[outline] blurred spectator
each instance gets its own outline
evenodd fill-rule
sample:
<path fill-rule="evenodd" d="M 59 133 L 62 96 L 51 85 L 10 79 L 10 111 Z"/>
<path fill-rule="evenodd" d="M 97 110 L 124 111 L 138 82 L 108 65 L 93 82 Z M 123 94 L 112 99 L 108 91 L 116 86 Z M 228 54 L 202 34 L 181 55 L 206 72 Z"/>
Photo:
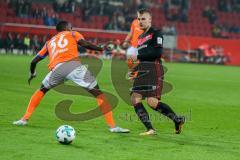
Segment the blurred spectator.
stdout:
<path fill-rule="evenodd" d="M 115 12 L 113 16 L 112 14 L 112 16 L 109 23 L 106 23 L 108 24 L 104 26 L 104 29 L 109 30 L 118 30 L 117 17 Z"/>
<path fill-rule="evenodd" d="M 229 33 L 228 35 L 229 31 L 229 26 L 226 24 L 222 25 L 224 24 L 215 24 L 213 28 L 212 33 L 213 37 L 220 38 L 229 38 Z"/>
<path fill-rule="evenodd" d="M 40 48 L 44 46 L 48 38 L 47 37 L 49 36 L 45 35 L 42 37 L 42 41 L 38 43 L 40 43 Z"/>
<path fill-rule="evenodd" d="M 212 10 L 211 10 L 210 6 L 205 6 L 204 10 L 203 11 L 203 15 L 202 13 L 203 17 L 207 17 L 208 18 L 211 14 Z"/>
<path fill-rule="evenodd" d="M 180 21 L 184 22 L 188 22 L 188 15 L 189 7 L 190 5 L 188 0 L 182 0 L 181 3 L 180 19 Z"/>
<path fill-rule="evenodd" d="M 169 9 L 167 19 L 171 21 L 175 21 L 178 20 L 180 14 L 179 10 L 179 6 L 171 5 Z"/>
<path fill-rule="evenodd" d="M 231 0 L 232 6 L 233 11 L 240 12 L 240 0 Z"/>
<path fill-rule="evenodd" d="M 208 18 L 210 24 L 214 24 L 216 22 L 218 18 L 216 14 L 215 9 L 214 11 L 213 9 L 211 14 Z"/>
<path fill-rule="evenodd" d="M 187 9 L 183 9 L 180 13 L 180 14 L 179 18 L 181 22 L 188 22 L 188 10 Z"/>
<path fill-rule="evenodd" d="M 236 33 L 240 33 L 240 27 L 238 27 L 238 26 L 234 24 L 235 25 L 230 26 L 229 28 L 229 32 Z"/>
<path fill-rule="evenodd" d="M 70 13 L 74 13 L 75 11 L 76 6 L 76 2 L 74 0 L 70 0 L 68 5 Z"/>
<path fill-rule="evenodd" d="M 56 0 L 54 1 L 52 6 L 53 6 L 54 11 L 59 12 L 61 11 L 61 7 L 64 2 L 65 1 L 60 0 Z"/>
<path fill-rule="evenodd" d="M 228 10 L 227 4 L 227 0 L 218 0 L 218 7 L 219 11 L 227 12 Z"/>
<path fill-rule="evenodd" d="M 28 33 L 26 33 L 23 39 L 23 54 L 27 54 L 27 53 L 30 48 L 30 38 Z"/>
<path fill-rule="evenodd" d="M 31 49 L 35 52 L 36 52 L 41 49 L 40 43 L 39 42 L 37 34 L 36 36 L 35 34 L 31 40 Z"/>
<path fill-rule="evenodd" d="M 121 47 L 121 43 L 120 40 L 117 39 L 114 43 L 114 45 L 115 45 L 113 50 L 112 51 L 112 58 L 115 58 L 125 60 L 126 58 L 126 51 Z"/>
<path fill-rule="evenodd" d="M 23 7 L 21 15 L 22 15 L 22 18 L 28 18 L 30 14 L 31 4 L 30 2 L 26 0 L 26 1 L 23 2 Z"/>
<path fill-rule="evenodd" d="M 83 1 L 83 5 L 81 5 L 82 15 L 82 16 L 83 21 L 89 21 L 90 19 L 90 15 L 92 11 L 93 7 L 92 9 L 90 1 L 84 0 Z"/>
<path fill-rule="evenodd" d="M 213 10 L 210 6 L 206 6 L 203 11 L 203 17 L 209 18 L 208 19 L 208 20 L 210 24 L 214 24 L 217 20 L 218 18 L 214 9 Z"/>
<path fill-rule="evenodd" d="M 212 30 L 212 36 L 218 38 L 222 37 L 221 36 L 221 27 L 219 25 L 215 25 Z"/>
<path fill-rule="evenodd" d="M 0 49 L 4 48 L 4 46 L 3 41 L 4 43 L 1 33 L 0 36 Z"/>
<path fill-rule="evenodd" d="M 7 33 L 7 36 L 5 42 L 5 47 L 6 53 L 9 53 L 9 51 L 13 52 L 14 47 L 14 43 L 12 34 L 10 33 L 11 32 Z"/>
<path fill-rule="evenodd" d="M 218 0 L 218 10 L 224 12 L 234 12 L 232 11 L 239 12 L 240 10 L 240 1 L 238 0 Z"/>
<path fill-rule="evenodd" d="M 68 4 L 67 0 L 66 3 L 65 1 L 61 9 L 62 12 L 69 13 L 70 11 L 70 9 L 68 5 Z"/>
<path fill-rule="evenodd" d="M 31 4 L 29 0 L 19 0 L 15 1 L 11 3 L 10 2 L 11 7 L 13 7 L 15 9 L 16 15 L 22 18 L 27 18 L 29 16 L 31 8 Z"/>
<path fill-rule="evenodd" d="M 124 31 L 128 30 L 128 28 L 126 28 L 126 23 L 125 18 L 122 12 L 119 12 L 117 15 L 117 23 L 119 30 Z"/>
<path fill-rule="evenodd" d="M 162 29 L 162 33 L 168 35 L 176 35 L 177 33 L 176 28 L 177 27 L 173 26 L 167 24 L 163 26 Z"/>
<path fill-rule="evenodd" d="M 14 41 L 14 48 L 18 50 L 19 52 L 23 53 L 23 39 L 22 39 L 20 34 L 19 33 L 15 36 Z"/>
<path fill-rule="evenodd" d="M 22 17 L 23 8 L 24 6 L 24 2 L 21 0 L 17 0 L 16 4 L 12 3 L 13 6 L 11 7 L 15 7 L 15 11 L 17 16 Z"/>
<path fill-rule="evenodd" d="M 57 24 L 58 20 L 57 15 L 58 17 L 58 15 L 54 13 L 51 15 L 49 14 L 51 13 L 47 13 L 44 18 L 44 25 L 51 26 L 55 26 Z"/>
<path fill-rule="evenodd" d="M 229 38 L 229 33 L 227 28 L 223 27 L 222 26 L 221 33 L 221 37 L 219 38 Z"/>
<path fill-rule="evenodd" d="M 168 20 L 168 12 L 170 4 L 170 0 L 165 0 L 163 3 L 163 12 L 166 20 L 167 18 Z"/>
<path fill-rule="evenodd" d="M 189 5 L 189 1 L 187 0 L 165 0 L 163 3 L 163 12 L 165 16 L 165 19 L 172 21 L 175 21 L 188 22 L 188 15 Z"/>
<path fill-rule="evenodd" d="M 42 18 L 43 16 L 43 15 L 42 11 L 37 8 L 38 9 L 33 10 L 32 13 L 32 18 L 39 19 L 37 18 Z"/>

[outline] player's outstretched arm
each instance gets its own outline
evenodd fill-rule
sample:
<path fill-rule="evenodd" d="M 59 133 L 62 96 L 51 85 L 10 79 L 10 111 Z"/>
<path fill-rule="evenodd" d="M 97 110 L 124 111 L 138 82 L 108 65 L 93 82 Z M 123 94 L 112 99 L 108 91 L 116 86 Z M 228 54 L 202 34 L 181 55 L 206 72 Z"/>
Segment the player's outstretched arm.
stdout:
<path fill-rule="evenodd" d="M 87 49 L 95 50 L 99 51 L 103 51 L 103 48 L 100 47 L 89 42 L 85 40 L 82 39 L 78 41 L 78 44 L 83 47 Z"/>
<path fill-rule="evenodd" d="M 44 58 L 40 57 L 38 55 L 34 57 L 30 64 L 30 71 L 28 81 L 29 86 L 30 84 L 32 79 L 36 77 L 36 71 L 35 70 L 37 63 L 43 59 Z"/>
<path fill-rule="evenodd" d="M 133 34 L 131 30 L 126 37 L 122 45 L 124 48 L 127 48 L 129 45 L 131 38 L 132 40 L 132 36 Z"/>

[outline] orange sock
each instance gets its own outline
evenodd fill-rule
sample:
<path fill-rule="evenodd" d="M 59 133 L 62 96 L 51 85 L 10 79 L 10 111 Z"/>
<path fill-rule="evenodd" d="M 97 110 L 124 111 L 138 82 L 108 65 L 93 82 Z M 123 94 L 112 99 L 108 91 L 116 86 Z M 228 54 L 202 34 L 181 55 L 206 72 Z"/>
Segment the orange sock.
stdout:
<path fill-rule="evenodd" d="M 44 95 L 44 92 L 40 91 L 42 90 L 37 90 L 32 96 L 29 103 L 26 111 L 24 117 L 23 115 L 23 119 L 27 120 L 28 119 L 29 119 L 32 114 L 40 102 Z"/>
<path fill-rule="evenodd" d="M 108 101 L 102 93 L 101 95 L 97 96 L 97 99 L 98 105 L 100 108 L 100 109 L 104 115 L 106 123 L 108 124 L 108 126 L 112 128 L 115 127 L 115 123 L 113 117 L 111 109 L 111 107 Z"/>

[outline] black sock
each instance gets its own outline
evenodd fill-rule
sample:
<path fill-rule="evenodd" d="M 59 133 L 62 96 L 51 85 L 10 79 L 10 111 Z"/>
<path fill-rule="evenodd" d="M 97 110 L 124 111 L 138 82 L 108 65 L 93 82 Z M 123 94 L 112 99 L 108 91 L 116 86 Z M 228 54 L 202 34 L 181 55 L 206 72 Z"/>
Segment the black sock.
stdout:
<path fill-rule="evenodd" d="M 136 113 L 141 121 L 145 126 L 147 129 L 148 130 L 153 129 L 152 125 L 150 121 L 148 113 L 144 107 L 142 103 L 136 103 L 138 104 L 134 105 L 134 108 Z"/>
<path fill-rule="evenodd" d="M 166 116 L 175 122 L 177 121 L 177 116 L 174 112 L 169 105 L 165 104 L 166 103 L 159 102 L 157 106 L 154 110 L 158 111 L 159 112 L 165 116 Z"/>

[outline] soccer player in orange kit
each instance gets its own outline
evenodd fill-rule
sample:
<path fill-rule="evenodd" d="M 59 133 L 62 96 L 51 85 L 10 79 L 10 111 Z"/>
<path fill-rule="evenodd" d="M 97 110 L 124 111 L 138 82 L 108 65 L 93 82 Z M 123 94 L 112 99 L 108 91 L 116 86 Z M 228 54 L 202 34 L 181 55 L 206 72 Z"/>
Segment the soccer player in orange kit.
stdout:
<path fill-rule="evenodd" d="M 110 132 L 121 133 L 126 133 L 130 130 L 116 126 L 113 117 L 110 104 L 100 89 L 94 76 L 87 69 L 78 59 L 78 45 L 93 50 L 101 51 L 104 49 L 97 46 L 85 40 L 83 36 L 79 32 L 73 31 L 71 24 L 66 21 L 60 21 L 56 26 L 57 34 L 47 41 L 43 47 L 33 59 L 30 66 L 30 75 L 28 81 L 29 84 L 34 77 L 36 77 L 36 73 L 35 69 L 38 62 L 42 60 L 48 55 L 50 61 L 48 67 L 50 71 L 42 82 L 40 89 L 35 92 L 32 96 L 30 100 L 26 111 L 24 116 L 19 120 L 12 123 L 15 125 L 27 125 L 29 119 L 32 114 L 46 93 L 52 88 L 60 84 L 65 80 L 70 80 L 79 86 L 84 88 L 95 97 L 96 97 L 98 105 L 104 116 Z M 61 66 L 60 72 L 58 70 Z"/>
<path fill-rule="evenodd" d="M 138 38 L 143 32 L 144 31 L 140 28 L 139 23 L 137 19 L 133 20 L 133 21 L 131 25 L 130 31 L 126 37 L 123 43 L 123 47 L 126 48 L 130 44 L 129 48 L 128 48 L 126 53 L 127 55 L 127 59 L 131 58 L 132 59 L 136 59 L 137 55 Z M 138 11 L 137 14 L 139 14 Z"/>

